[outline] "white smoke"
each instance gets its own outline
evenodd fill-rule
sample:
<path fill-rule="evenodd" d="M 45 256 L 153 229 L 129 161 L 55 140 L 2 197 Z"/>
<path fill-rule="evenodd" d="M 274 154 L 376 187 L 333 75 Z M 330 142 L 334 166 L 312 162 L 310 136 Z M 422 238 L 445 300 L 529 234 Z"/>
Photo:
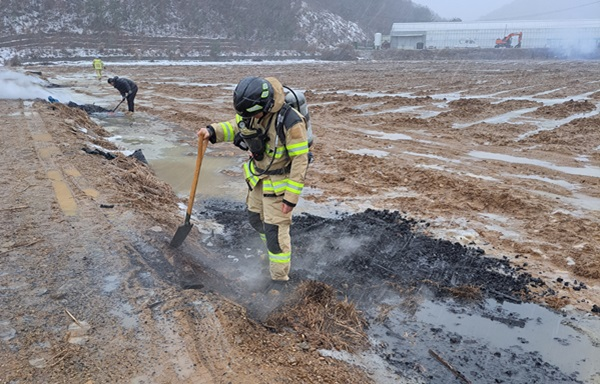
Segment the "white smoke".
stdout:
<path fill-rule="evenodd" d="M 52 94 L 44 88 L 49 83 L 36 77 L 0 68 L 0 99 L 18 99 L 29 100 L 41 98 L 46 99 Z"/>
<path fill-rule="evenodd" d="M 570 32 L 563 35 L 562 39 L 555 42 L 548 47 L 554 54 L 560 57 L 575 58 L 582 57 L 593 54 L 597 55 L 600 54 L 600 44 L 592 37 L 587 33 Z"/>

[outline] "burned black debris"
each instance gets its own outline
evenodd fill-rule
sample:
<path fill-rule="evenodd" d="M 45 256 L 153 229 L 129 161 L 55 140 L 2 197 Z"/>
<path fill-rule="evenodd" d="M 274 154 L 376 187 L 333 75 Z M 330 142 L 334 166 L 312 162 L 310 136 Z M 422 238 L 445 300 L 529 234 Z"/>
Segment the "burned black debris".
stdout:
<path fill-rule="evenodd" d="M 486 257 L 483 250 L 428 236 L 417 229 L 416 222 L 402 216 L 399 212 L 368 210 L 354 214 L 343 214 L 336 218 L 326 218 L 305 214 L 296 216 L 292 227 L 294 243 L 294 271 L 297 279 L 315 278 L 339 288 L 347 286 L 350 292 L 354 286 L 364 291 L 367 287 L 380 285 L 384 282 L 398 284 L 407 289 L 427 284 L 440 296 L 448 295 L 450 289 L 460 287 L 476 287 L 490 297 L 500 300 L 518 301 L 530 297 L 530 286 L 544 286 L 544 282 L 540 279 L 518 271 L 506 260 Z M 243 253 L 244 249 L 236 249 L 237 244 L 251 244 L 255 234 L 240 217 L 244 212 L 219 207 L 232 205 L 220 203 L 209 203 L 217 221 L 226 226 L 228 238 L 243 239 L 237 243 L 223 239 L 221 246 L 228 248 L 227 253 Z"/>
<path fill-rule="evenodd" d="M 393 211 L 369 209 L 363 212 L 327 218 L 306 214 L 296 215 L 293 226 L 294 251 L 292 280 L 287 284 L 296 287 L 309 280 L 320 281 L 334 287 L 340 297 L 355 303 L 368 322 L 369 335 L 380 342 L 376 353 L 388 362 L 401 376 L 433 383 L 460 383 L 465 378 L 473 382 L 580 382 L 574 373 L 563 372 L 540 355 L 523 347 L 533 348 L 525 338 L 514 336 L 521 330 L 531 333 L 534 328 L 551 323 L 561 316 L 540 308 L 546 318 L 532 319 L 517 310 L 533 298 L 532 286 L 547 289 L 543 281 L 519 270 L 506 260 L 486 256 L 483 250 L 432 237 L 423 232 L 424 225 Z M 245 220 L 243 205 L 213 200 L 204 203 L 204 208 L 199 214 L 204 218 L 211 217 L 224 227 L 224 234 L 211 234 L 209 243 L 229 258 L 238 258 L 235 263 L 219 264 L 220 272 L 236 280 L 251 270 L 258 260 L 247 255 L 264 246 Z M 470 318 L 482 324 L 478 327 L 495 327 L 493 332 L 506 333 L 505 338 L 516 340 L 517 347 L 489 344 L 468 332 L 460 333 L 445 323 L 454 321 L 458 324 Z M 249 313 L 260 317 L 262 308 L 255 308 L 274 301 L 262 293 L 251 294 L 242 288 L 234 298 L 248 307 Z M 433 347 L 444 356 L 445 361 L 465 376 L 453 377 L 447 367 L 427 353 Z M 418 318 L 417 313 L 435 315 L 433 322 Z"/>
<path fill-rule="evenodd" d="M 67 104 L 67 105 L 72 108 L 77 108 L 83 110 L 87 113 L 89 114 L 96 113 L 111 112 L 111 111 L 102 107 L 92 104 L 88 104 L 80 105 L 71 101 Z"/>

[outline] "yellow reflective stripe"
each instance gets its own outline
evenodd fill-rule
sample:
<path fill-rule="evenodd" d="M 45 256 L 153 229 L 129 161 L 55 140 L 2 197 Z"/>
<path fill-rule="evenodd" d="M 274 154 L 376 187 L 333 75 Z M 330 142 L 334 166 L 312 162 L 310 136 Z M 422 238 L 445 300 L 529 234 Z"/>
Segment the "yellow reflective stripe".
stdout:
<path fill-rule="evenodd" d="M 300 195 L 305 184 L 301 183 L 295 182 L 289 179 L 283 179 L 285 180 L 272 182 L 271 180 L 263 180 L 263 194 L 276 194 L 278 195 L 288 191 L 298 195 Z"/>
<path fill-rule="evenodd" d="M 266 234 L 262 233 L 259 234 L 259 235 L 261 239 L 263 242 L 264 243 L 266 244 Z"/>
<path fill-rule="evenodd" d="M 276 194 L 280 194 L 284 192 L 287 188 L 287 179 L 280 181 L 272 182 L 272 187 L 274 191 Z"/>
<path fill-rule="evenodd" d="M 267 83 L 263 83 L 262 86 L 263 90 L 261 94 L 261 98 L 263 98 L 263 99 L 268 97 L 270 93 L 269 92 L 268 84 Z"/>
<path fill-rule="evenodd" d="M 304 184 L 296 182 L 291 180 L 286 180 L 288 181 L 287 185 L 286 190 L 295 194 L 296 194 L 300 195 L 303 189 Z"/>
<path fill-rule="evenodd" d="M 310 152 L 309 151 L 309 146 L 307 141 L 287 146 L 288 154 L 289 152 L 290 157 L 296 156 Z"/>
<path fill-rule="evenodd" d="M 287 188 L 287 179 L 284 180 L 280 181 L 278 181 L 264 180 L 263 183 L 263 190 L 265 194 L 282 194 Z"/>
<path fill-rule="evenodd" d="M 252 161 L 251 160 L 247 163 L 244 163 L 243 166 L 245 176 L 247 181 L 251 186 L 253 188 L 257 185 L 260 180 L 260 179 L 251 172 L 250 167 L 253 169 Z"/>
<path fill-rule="evenodd" d="M 275 158 L 278 159 L 282 157 L 285 153 L 286 152 L 285 147 L 276 147 L 275 152 Z M 273 157 L 273 150 L 267 143 L 266 147 L 266 151 L 269 156 Z"/>
<path fill-rule="evenodd" d="M 258 104 L 246 109 L 247 112 L 255 112 L 263 109 L 264 108 L 260 105 Z"/>
<path fill-rule="evenodd" d="M 266 194 L 275 194 L 275 191 L 272 182 L 269 180 L 264 180 L 263 183 L 263 193 Z"/>
<path fill-rule="evenodd" d="M 270 262 L 279 263 L 287 263 L 291 262 L 291 252 L 276 254 L 269 252 L 269 258 Z"/>
<path fill-rule="evenodd" d="M 224 141 L 227 142 L 232 142 L 234 138 L 234 129 L 231 124 L 230 122 L 221 122 L 220 125 L 223 131 L 224 137 Z"/>

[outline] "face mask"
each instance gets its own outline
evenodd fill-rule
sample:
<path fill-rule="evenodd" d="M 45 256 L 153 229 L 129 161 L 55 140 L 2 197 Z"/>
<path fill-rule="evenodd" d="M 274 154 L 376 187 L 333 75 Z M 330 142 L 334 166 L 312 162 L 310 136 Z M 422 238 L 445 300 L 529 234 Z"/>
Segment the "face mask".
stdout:
<path fill-rule="evenodd" d="M 264 158 L 265 144 L 268 139 L 261 129 L 253 129 L 249 128 L 249 121 L 244 119 L 238 123 L 238 127 L 240 131 L 240 135 L 241 137 L 252 154 L 253 158 L 258 161 L 260 161 Z"/>

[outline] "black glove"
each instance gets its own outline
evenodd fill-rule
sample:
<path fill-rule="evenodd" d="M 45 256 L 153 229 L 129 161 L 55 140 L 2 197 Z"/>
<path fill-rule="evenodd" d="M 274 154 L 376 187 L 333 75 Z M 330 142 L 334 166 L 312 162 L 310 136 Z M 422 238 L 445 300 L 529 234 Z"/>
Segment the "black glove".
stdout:
<path fill-rule="evenodd" d="M 210 136 L 209 137 L 209 141 L 213 144 L 217 143 L 216 142 L 216 134 L 214 129 L 212 126 L 208 125 L 206 128 L 208 131 Z"/>
<path fill-rule="evenodd" d="M 249 148 L 246 143 L 243 139 L 241 133 L 239 132 L 235 134 L 233 144 L 234 142 L 234 145 L 241 149 L 245 151 L 248 151 Z"/>

